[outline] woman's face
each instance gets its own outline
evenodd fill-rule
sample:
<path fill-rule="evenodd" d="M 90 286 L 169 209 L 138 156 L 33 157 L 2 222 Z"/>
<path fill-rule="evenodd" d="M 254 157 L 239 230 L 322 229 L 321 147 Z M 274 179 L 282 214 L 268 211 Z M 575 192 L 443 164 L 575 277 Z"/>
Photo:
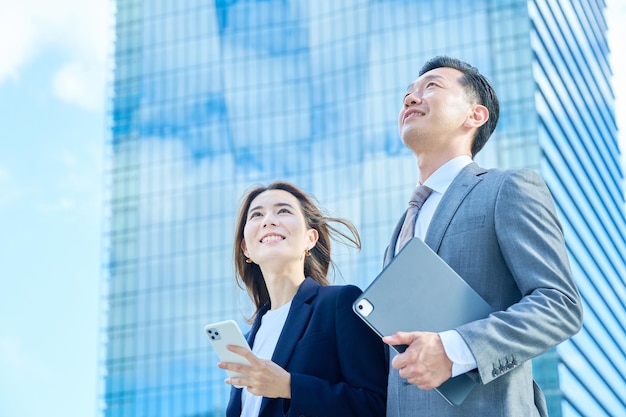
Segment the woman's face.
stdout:
<path fill-rule="evenodd" d="M 308 229 L 300 204 L 296 197 L 284 190 L 266 190 L 253 199 L 248 210 L 244 231 L 244 239 L 241 244 L 244 254 L 255 263 L 261 266 L 276 262 L 283 264 L 287 262 L 303 261 L 306 249 L 313 248 L 319 235 L 315 229 Z"/>

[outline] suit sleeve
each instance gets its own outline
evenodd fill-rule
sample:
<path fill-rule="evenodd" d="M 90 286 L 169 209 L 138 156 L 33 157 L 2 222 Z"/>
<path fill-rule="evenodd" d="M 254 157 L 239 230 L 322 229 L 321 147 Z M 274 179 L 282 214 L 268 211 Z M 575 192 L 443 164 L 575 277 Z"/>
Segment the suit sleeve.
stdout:
<path fill-rule="evenodd" d="M 326 415 L 372 417 L 385 415 L 386 401 L 387 369 L 384 345 L 379 337 L 372 332 L 356 315 L 352 310 L 352 304 L 362 291 L 353 285 L 341 286 L 334 304 L 334 324 L 329 323 L 329 330 L 332 326 L 336 334 L 336 354 L 343 379 L 336 381 L 330 381 L 309 375 L 291 374 L 292 396 L 288 415 L 297 416 L 317 416 Z"/>
<path fill-rule="evenodd" d="M 514 171 L 503 181 L 497 194 L 494 213 L 497 242 L 504 260 L 520 292 L 521 299 L 504 309 L 493 313 L 486 319 L 472 322 L 457 329 L 472 351 L 476 359 L 482 382 L 487 383 L 507 373 L 519 365 L 545 352 L 575 334 L 582 326 L 582 309 L 580 297 L 571 273 L 562 231 L 550 193 L 542 179 L 534 171 L 528 170 Z"/>

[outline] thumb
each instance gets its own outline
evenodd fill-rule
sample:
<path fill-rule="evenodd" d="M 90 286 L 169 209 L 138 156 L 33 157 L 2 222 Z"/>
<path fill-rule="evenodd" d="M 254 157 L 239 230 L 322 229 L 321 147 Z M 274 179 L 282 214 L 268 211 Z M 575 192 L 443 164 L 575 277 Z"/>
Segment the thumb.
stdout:
<path fill-rule="evenodd" d="M 383 337 L 383 342 L 390 345 L 396 345 L 403 344 L 408 345 L 417 338 L 416 332 L 396 332 L 395 334 L 388 336 Z"/>

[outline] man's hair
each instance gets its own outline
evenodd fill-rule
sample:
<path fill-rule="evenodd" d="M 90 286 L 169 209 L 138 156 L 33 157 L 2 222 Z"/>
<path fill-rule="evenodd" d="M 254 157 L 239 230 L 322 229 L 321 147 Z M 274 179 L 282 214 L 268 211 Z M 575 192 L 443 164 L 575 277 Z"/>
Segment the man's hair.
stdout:
<path fill-rule="evenodd" d="M 419 71 L 419 77 L 427 72 L 437 68 L 452 68 L 458 70 L 464 74 L 459 81 L 465 87 L 466 91 L 471 99 L 486 107 L 489 113 L 489 117 L 486 123 L 481 126 L 477 131 L 471 148 L 472 156 L 475 156 L 483 147 L 495 129 L 499 118 L 499 102 L 496 93 L 487 78 L 478 71 L 478 69 L 465 62 L 458 59 L 447 56 L 438 56 L 427 61 Z"/>

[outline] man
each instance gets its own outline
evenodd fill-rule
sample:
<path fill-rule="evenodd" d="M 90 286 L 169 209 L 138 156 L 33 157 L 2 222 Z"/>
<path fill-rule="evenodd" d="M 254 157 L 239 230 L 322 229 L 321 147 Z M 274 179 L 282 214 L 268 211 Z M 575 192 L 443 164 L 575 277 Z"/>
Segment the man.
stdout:
<path fill-rule="evenodd" d="M 550 193 L 538 174 L 530 170 L 486 170 L 471 160 L 484 145 L 495 128 L 499 115 L 498 99 L 488 80 L 469 64 L 450 57 L 436 57 L 425 64 L 414 82 L 408 87 L 399 116 L 399 132 L 403 142 L 416 155 L 420 176 L 420 184 L 426 186 L 428 196 L 419 209 L 415 226 L 411 224 L 415 216 L 405 216 L 410 233 L 422 239 L 497 311 L 488 317 L 441 333 L 418 332 L 401 332 L 382 338 L 388 345 L 409 344 L 405 352 L 392 358 L 389 380 L 387 416 L 495 416 L 520 417 L 547 416 L 545 397 L 533 380 L 531 360 L 575 334 L 582 325 L 582 308 L 579 294 L 571 274 L 562 231 Z M 449 378 L 467 372 L 477 374 L 479 382 L 461 405 L 451 406 L 433 390 Z M 404 216 L 397 226 L 385 255 L 385 264 L 391 261 L 402 245 Z"/>

